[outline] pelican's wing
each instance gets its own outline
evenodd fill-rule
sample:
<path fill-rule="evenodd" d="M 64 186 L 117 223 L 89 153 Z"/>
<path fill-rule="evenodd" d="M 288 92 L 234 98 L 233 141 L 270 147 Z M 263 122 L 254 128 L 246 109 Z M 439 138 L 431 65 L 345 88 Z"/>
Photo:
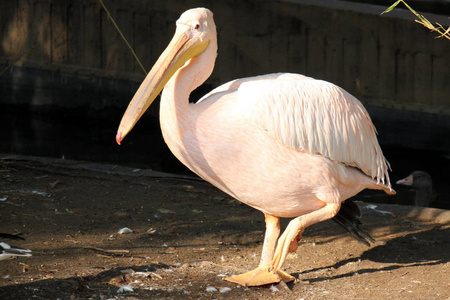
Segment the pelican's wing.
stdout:
<path fill-rule="evenodd" d="M 200 103 L 201 101 L 208 100 L 216 99 L 224 94 L 228 94 L 233 92 L 238 91 L 242 84 L 249 82 L 253 82 L 254 83 L 262 81 L 265 82 L 268 80 L 281 80 L 285 79 L 300 80 L 314 80 L 313 78 L 305 76 L 300 74 L 282 73 L 275 73 L 263 75 L 232 80 L 217 87 L 199 99 L 196 103 Z"/>
<path fill-rule="evenodd" d="M 357 99 L 341 88 L 328 82 L 294 74 L 272 74 L 229 83 L 229 88 L 234 85 L 238 87 L 237 99 L 240 107 L 256 125 L 267 131 L 269 135 L 291 148 L 322 155 L 334 161 L 361 169 L 364 173 L 382 183 L 390 186 L 388 171 L 389 165 L 385 159 L 376 137 L 376 130 L 367 111 Z"/>

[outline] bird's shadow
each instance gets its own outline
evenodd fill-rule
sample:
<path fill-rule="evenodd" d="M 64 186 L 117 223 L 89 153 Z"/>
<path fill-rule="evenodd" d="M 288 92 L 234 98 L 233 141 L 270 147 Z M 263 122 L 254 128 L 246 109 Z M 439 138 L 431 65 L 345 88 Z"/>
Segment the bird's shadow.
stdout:
<path fill-rule="evenodd" d="M 434 265 L 444 264 L 450 261 L 450 239 L 447 238 L 450 236 L 450 228 L 443 228 L 439 226 L 429 230 L 417 233 L 413 233 L 389 240 L 386 244 L 377 246 L 366 251 L 360 257 L 344 260 L 332 265 L 312 269 L 292 274 L 300 279 L 302 275 L 328 269 L 338 269 L 346 264 L 366 260 L 386 264 L 386 266 L 373 268 L 364 268 L 333 276 L 325 276 L 308 279 L 309 282 L 318 282 L 355 276 L 355 272 L 359 274 L 373 273 L 425 265 L 431 266 Z"/>

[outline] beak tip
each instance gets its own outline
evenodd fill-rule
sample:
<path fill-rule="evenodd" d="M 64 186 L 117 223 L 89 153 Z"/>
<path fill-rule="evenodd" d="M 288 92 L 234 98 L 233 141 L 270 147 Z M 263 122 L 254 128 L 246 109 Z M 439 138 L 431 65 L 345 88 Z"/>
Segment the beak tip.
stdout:
<path fill-rule="evenodd" d="M 122 137 L 122 133 L 120 132 L 118 132 L 116 136 L 116 141 L 118 145 L 121 145 Z"/>

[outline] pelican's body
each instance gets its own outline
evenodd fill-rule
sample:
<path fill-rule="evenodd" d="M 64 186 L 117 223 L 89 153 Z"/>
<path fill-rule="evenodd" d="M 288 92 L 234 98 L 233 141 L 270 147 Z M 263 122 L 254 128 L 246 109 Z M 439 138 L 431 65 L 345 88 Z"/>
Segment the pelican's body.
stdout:
<path fill-rule="evenodd" d="M 212 91 L 197 103 L 178 108 L 174 98 L 173 87 L 181 83 L 170 80 L 162 95 L 160 119 L 163 136 L 172 153 L 184 164 L 204 179 L 239 200 L 265 213 L 280 217 L 295 217 L 323 207 L 325 202 L 318 200 L 317 194 L 334 194 L 329 196 L 333 202 L 339 203 L 368 187 L 376 187 L 376 182 L 358 169 L 335 162 L 319 154 L 315 154 L 289 147 L 281 140 L 276 139 L 263 127 L 258 122 L 257 118 L 268 117 L 254 113 L 260 99 L 254 94 L 247 97 L 246 84 L 263 95 L 268 95 L 263 90 L 292 83 L 301 89 L 303 82 L 307 83 L 304 76 L 295 74 L 270 74 L 262 76 L 237 80 L 232 85 L 228 83 Z M 309 79 L 309 81 L 323 85 L 338 88 L 326 82 Z M 183 118 L 179 120 L 182 112 Z"/>
<path fill-rule="evenodd" d="M 358 100 L 342 89 L 330 83 L 295 74 L 281 73 L 234 80 L 215 89 L 194 104 L 188 102 L 189 94 L 209 77 L 213 69 L 217 51 L 216 30 L 210 10 L 201 8 L 186 11 L 177 22 L 177 30 L 173 39 L 137 92 L 123 118 L 117 134 L 117 142 L 121 142 L 159 92 L 164 88 L 161 99 L 160 118 L 162 132 L 166 143 L 177 158 L 199 176 L 235 198 L 263 212 L 266 219 L 266 233 L 260 266 L 256 270 L 227 279 L 245 285 L 259 285 L 283 280 L 288 281 L 294 278 L 280 270 L 288 251 L 295 249 L 296 243 L 305 228 L 315 223 L 334 217 L 339 210 L 341 203 L 365 188 L 380 189 L 393 194 L 387 172 L 388 166 L 377 141 L 374 127 L 367 112 Z M 295 217 L 278 240 L 280 229 L 279 217 Z"/>

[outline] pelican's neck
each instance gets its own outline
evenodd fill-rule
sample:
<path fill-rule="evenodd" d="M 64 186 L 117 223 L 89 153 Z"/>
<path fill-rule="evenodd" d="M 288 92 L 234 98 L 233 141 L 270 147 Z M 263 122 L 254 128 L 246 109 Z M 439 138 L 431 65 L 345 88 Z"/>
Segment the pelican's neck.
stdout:
<path fill-rule="evenodd" d="M 209 47 L 200 55 L 187 62 L 183 67 L 178 70 L 166 85 L 161 96 L 160 113 L 160 122 L 162 134 L 165 141 L 172 153 L 184 164 L 190 168 L 195 172 L 189 152 L 195 151 L 191 145 L 198 145 L 195 141 L 195 121 L 198 115 L 196 111 L 197 105 L 189 105 L 189 96 L 191 92 L 205 81 L 209 77 L 213 70 L 217 49 L 216 41 L 211 41 Z"/>
<path fill-rule="evenodd" d="M 191 59 L 173 75 L 166 85 L 161 96 L 161 108 L 165 107 L 165 108 L 173 110 L 173 112 L 181 113 L 182 112 L 186 113 L 190 106 L 189 103 L 189 96 L 192 91 L 205 82 L 212 72 L 214 68 L 214 65 L 217 53 L 217 43 L 215 35 L 213 35 L 214 37 L 210 42 L 206 50 L 198 56 Z"/>

